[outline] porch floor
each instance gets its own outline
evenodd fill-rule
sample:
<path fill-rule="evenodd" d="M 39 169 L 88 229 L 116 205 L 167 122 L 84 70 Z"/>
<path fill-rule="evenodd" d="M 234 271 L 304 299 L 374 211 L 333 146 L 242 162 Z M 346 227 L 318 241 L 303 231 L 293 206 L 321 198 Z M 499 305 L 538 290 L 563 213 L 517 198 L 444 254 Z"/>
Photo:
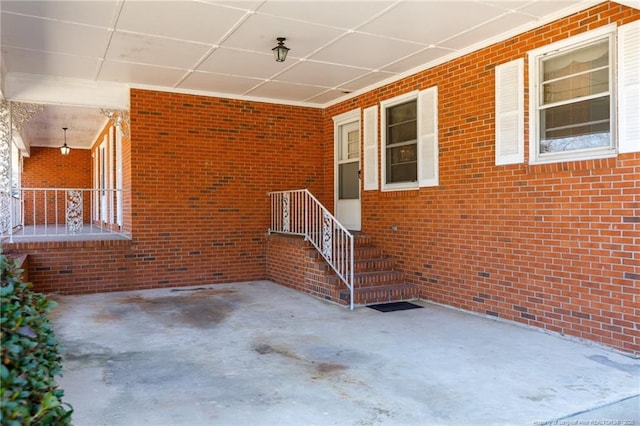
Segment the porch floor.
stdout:
<path fill-rule="evenodd" d="M 267 281 L 224 285 L 74 296 L 51 296 L 60 303 L 51 316 L 64 352 L 64 376 L 57 381 L 65 392 L 64 400 L 74 406 L 73 423 L 79 425 L 533 425 L 553 420 L 616 421 L 620 423 L 591 423 L 587 424 L 640 424 L 640 360 L 598 346 L 420 301 L 425 308 L 385 313 L 366 308 L 351 311 Z"/>
<path fill-rule="evenodd" d="M 106 240 L 115 240 L 130 239 L 125 234 L 114 232 L 106 228 L 92 224 L 84 224 L 81 230 L 76 233 L 69 233 L 65 224 L 51 225 L 28 225 L 20 228 L 15 231 L 13 236 L 14 242 L 33 242 L 66 241 L 83 241 Z M 2 236 L 2 242 L 9 242 L 9 236 Z"/>

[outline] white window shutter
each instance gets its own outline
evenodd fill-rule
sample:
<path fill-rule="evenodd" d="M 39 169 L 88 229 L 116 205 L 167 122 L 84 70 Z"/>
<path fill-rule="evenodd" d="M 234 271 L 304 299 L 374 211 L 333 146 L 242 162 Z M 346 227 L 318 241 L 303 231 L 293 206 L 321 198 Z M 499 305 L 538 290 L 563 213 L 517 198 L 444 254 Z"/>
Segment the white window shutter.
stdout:
<path fill-rule="evenodd" d="M 620 153 L 636 152 L 640 151 L 640 35 L 640 20 L 618 27 L 618 115 L 619 149 Z"/>
<path fill-rule="evenodd" d="M 495 67 L 495 127 L 496 131 L 495 138 L 495 165 L 524 163 L 524 60 L 521 58 Z"/>
<path fill-rule="evenodd" d="M 418 141 L 417 145 L 418 167 L 418 181 L 420 187 L 433 186 L 437 186 L 439 182 L 438 157 L 439 153 L 438 148 L 438 101 L 437 86 L 419 92 L 417 105 L 418 123 Z"/>
<path fill-rule="evenodd" d="M 363 131 L 364 147 L 364 154 L 363 158 L 364 166 L 364 190 L 378 190 L 378 107 L 375 105 L 364 110 L 364 127 Z"/>

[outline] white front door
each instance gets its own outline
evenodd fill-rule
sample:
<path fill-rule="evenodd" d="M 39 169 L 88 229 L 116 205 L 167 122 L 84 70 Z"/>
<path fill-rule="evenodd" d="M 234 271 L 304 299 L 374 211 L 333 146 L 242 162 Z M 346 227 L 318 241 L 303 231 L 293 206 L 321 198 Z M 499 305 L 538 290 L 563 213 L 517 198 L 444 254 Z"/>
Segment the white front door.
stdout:
<path fill-rule="evenodd" d="M 360 173 L 360 121 L 356 121 L 340 125 L 337 130 L 336 135 L 336 192 L 336 217 L 340 223 L 350 230 L 357 231 L 361 230 Z"/>

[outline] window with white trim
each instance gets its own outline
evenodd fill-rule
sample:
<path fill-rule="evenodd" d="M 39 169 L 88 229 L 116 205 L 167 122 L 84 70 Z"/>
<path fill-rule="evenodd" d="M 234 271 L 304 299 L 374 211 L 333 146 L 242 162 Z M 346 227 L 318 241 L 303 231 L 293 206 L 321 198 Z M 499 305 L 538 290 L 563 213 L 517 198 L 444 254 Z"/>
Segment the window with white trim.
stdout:
<path fill-rule="evenodd" d="M 383 190 L 399 190 L 438 185 L 438 154 L 437 121 L 437 86 L 425 90 L 413 92 L 390 99 L 381 102 L 381 161 Z"/>
<path fill-rule="evenodd" d="M 614 66 L 615 62 L 614 31 L 607 27 L 553 44 L 529 53 L 530 79 L 531 94 L 530 123 L 531 127 L 530 162 L 535 163 L 566 161 L 612 156 L 616 154 L 615 119 L 615 95 Z"/>
<path fill-rule="evenodd" d="M 386 117 L 386 143 L 385 147 L 386 153 L 386 179 L 385 183 L 390 184 L 408 182 L 417 182 L 417 102 L 415 99 L 398 105 L 389 106 L 385 111 Z"/>

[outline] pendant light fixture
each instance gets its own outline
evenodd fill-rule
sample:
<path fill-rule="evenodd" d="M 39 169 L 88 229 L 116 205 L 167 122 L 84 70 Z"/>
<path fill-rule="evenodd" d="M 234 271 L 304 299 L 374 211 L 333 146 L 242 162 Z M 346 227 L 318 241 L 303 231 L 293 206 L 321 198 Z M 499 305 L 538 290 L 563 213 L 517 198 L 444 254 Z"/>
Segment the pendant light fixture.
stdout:
<path fill-rule="evenodd" d="M 71 148 L 67 145 L 66 138 L 66 132 L 68 129 L 67 127 L 63 127 L 64 135 L 64 145 L 61 147 L 60 148 L 61 154 L 65 156 L 69 155 Z"/>
<path fill-rule="evenodd" d="M 284 45 L 284 41 L 287 39 L 283 37 L 279 37 L 277 38 L 278 44 L 276 47 L 272 48 L 276 62 L 284 62 L 286 58 L 287 54 L 290 49 Z"/>

